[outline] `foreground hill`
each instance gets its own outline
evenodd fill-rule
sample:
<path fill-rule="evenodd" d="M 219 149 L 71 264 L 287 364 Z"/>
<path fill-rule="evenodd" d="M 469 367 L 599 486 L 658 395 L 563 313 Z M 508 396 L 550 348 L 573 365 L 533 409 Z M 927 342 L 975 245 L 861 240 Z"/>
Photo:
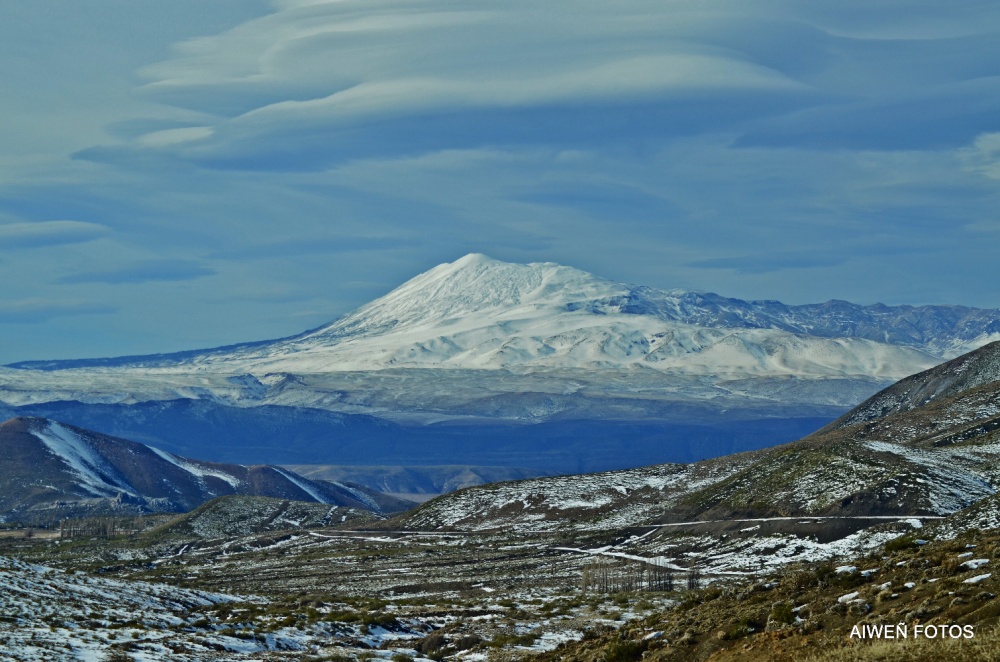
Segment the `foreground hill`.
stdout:
<path fill-rule="evenodd" d="M 970 533 L 953 540 L 915 543 L 913 538 L 900 539 L 869 555 L 792 567 L 766 577 L 688 592 L 676 607 L 635 620 L 619 628 L 571 642 L 545 654 L 523 658 L 540 662 L 601 662 L 607 660 L 652 660 L 666 662 L 686 662 L 694 660 L 784 662 L 882 662 L 890 660 L 975 662 L 995 659 L 1000 639 L 1000 605 L 995 596 L 1000 587 L 994 567 L 1000 548 L 1000 531 Z"/>
<path fill-rule="evenodd" d="M 284 465 L 289 469 L 305 477 L 315 480 L 325 480 L 365 485 L 383 493 L 400 495 L 404 498 L 423 501 L 437 495 L 473 486 L 535 477 L 540 473 L 517 467 L 450 465 L 408 466 L 376 465 L 372 466 L 322 465 Z"/>
<path fill-rule="evenodd" d="M 0 622 L 0 656 L 5 660 L 98 660 L 133 659 L 126 651 L 138 649 L 133 643 L 140 642 L 149 659 L 172 660 L 229 660 L 260 659 L 259 655 L 238 654 L 235 644 L 244 642 L 220 634 L 208 626 L 205 611 L 214 605 L 236 602 L 239 597 L 138 582 L 126 582 L 63 572 L 0 556 L 0 609 L 4 615 Z M 182 623 L 184 627 L 171 630 Z"/>
<path fill-rule="evenodd" d="M 377 512 L 398 511 L 412 504 L 361 487 L 323 481 L 311 481 L 285 469 L 266 465 L 248 466 L 198 461 L 179 456 L 145 445 L 38 418 L 17 418 L 0 425 L 0 518 L 19 521 L 54 521 L 63 516 L 138 513 L 157 511 L 188 511 L 217 496 L 235 494 L 267 496 L 300 501 L 310 501 Z"/>
<path fill-rule="evenodd" d="M 363 524 L 376 520 L 376 515 L 372 511 L 315 502 L 297 501 L 259 496 L 229 495 L 214 499 L 153 529 L 149 535 L 151 539 L 181 537 L 220 538 L 299 529 L 322 528 L 349 522 L 353 525 Z"/>
<path fill-rule="evenodd" d="M 523 480 L 463 489 L 391 520 L 379 520 L 354 509 L 247 496 L 224 496 L 142 534 L 105 539 L 83 537 L 56 544 L 35 538 L 7 538 L 3 547 L 66 568 L 95 570 L 125 579 L 150 579 L 187 588 L 271 596 L 271 605 L 214 609 L 217 623 L 262 647 L 278 632 L 302 642 L 315 631 L 327 635 L 325 652 L 344 659 L 367 659 L 376 648 L 382 658 L 562 660 L 777 660 L 980 659 L 997 645 L 998 586 L 992 569 L 1000 548 L 999 525 L 1000 381 L 980 379 L 914 406 L 861 422 L 830 427 L 790 445 L 690 464 L 659 465 L 624 471 Z M 889 623 L 909 627 L 909 640 L 889 643 L 851 640 L 853 626 L 875 628 Z M 939 637 L 917 639 L 915 627 L 970 626 L 974 636 L 953 649 Z M 986 374 L 994 346 L 965 357 L 963 373 Z M 955 367 L 948 364 L 909 382 L 917 391 L 946 380 Z"/>

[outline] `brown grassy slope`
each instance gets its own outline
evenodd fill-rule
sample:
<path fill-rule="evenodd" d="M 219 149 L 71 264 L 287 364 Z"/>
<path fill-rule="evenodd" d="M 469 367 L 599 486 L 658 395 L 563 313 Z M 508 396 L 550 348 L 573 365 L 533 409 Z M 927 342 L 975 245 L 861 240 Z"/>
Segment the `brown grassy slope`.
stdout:
<path fill-rule="evenodd" d="M 976 584 L 964 580 L 995 571 L 1000 560 L 1000 531 L 972 532 L 957 539 L 918 546 L 909 538 L 890 544 L 886 552 L 850 561 L 856 571 L 838 573 L 833 562 L 788 568 L 778 575 L 724 588 L 711 587 L 687 594 L 676 608 L 624 626 L 620 631 L 600 634 L 533 658 L 542 661 L 587 662 L 641 660 L 683 661 L 696 660 L 886 660 L 909 659 L 941 660 L 990 659 L 1000 642 L 996 629 L 1000 615 L 1000 572 Z M 973 625 L 974 639 L 966 641 L 913 640 L 914 625 Z M 850 638 L 852 626 L 906 623 L 912 633 L 907 641 L 863 640 Z M 962 564 L 973 559 L 989 560 L 977 569 Z M 857 596 L 841 601 L 841 597 L 857 592 Z"/>
<path fill-rule="evenodd" d="M 680 505 L 687 508 L 686 515 L 706 519 L 735 516 L 803 515 L 942 514 L 932 507 L 929 490 L 950 479 L 927 464 L 934 461 L 946 475 L 949 468 L 961 467 L 991 483 L 1000 476 L 1000 464 L 996 455 L 980 447 L 1000 441 L 1000 382 L 992 382 L 932 401 L 918 408 L 892 413 L 881 419 L 821 430 L 799 441 L 758 452 L 754 463 L 723 481 L 709 485 L 683 499 Z M 968 494 L 968 499 L 957 498 L 956 509 L 984 496 L 982 488 Z M 872 446 L 869 442 L 887 442 L 897 447 L 894 453 Z M 955 484 L 956 495 L 971 486 Z"/>

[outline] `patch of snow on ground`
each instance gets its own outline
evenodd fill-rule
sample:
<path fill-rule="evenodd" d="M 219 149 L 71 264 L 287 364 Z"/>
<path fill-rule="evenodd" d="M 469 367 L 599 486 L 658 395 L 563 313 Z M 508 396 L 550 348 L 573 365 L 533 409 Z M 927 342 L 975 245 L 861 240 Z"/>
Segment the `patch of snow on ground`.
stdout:
<path fill-rule="evenodd" d="M 967 568 L 971 570 L 977 569 L 983 565 L 989 563 L 989 559 L 972 559 L 961 564 L 961 567 Z"/>
<path fill-rule="evenodd" d="M 915 478 L 916 482 L 927 486 L 930 509 L 939 514 L 949 514 L 957 511 L 976 501 L 992 495 L 996 490 L 977 469 L 982 462 L 977 456 L 978 452 L 990 452 L 994 450 L 986 447 L 947 449 L 929 451 L 881 441 L 869 441 L 865 444 L 873 450 L 895 454 L 922 468 L 925 473 L 923 478 Z"/>

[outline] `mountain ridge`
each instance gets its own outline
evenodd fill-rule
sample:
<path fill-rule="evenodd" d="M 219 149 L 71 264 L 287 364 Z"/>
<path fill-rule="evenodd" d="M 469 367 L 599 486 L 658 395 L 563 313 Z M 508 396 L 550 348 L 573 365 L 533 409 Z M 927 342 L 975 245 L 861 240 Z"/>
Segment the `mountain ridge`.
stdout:
<path fill-rule="evenodd" d="M 1000 380 L 1000 341 L 987 344 L 980 348 L 922 372 L 903 379 L 873 396 L 829 426 L 833 428 L 884 418 L 893 413 L 907 411 L 927 404 L 936 398 L 946 397 Z"/>
<path fill-rule="evenodd" d="M 359 486 L 336 482 L 308 480 L 288 470 L 268 465 L 240 465 L 194 460 L 150 446 L 37 417 L 21 417 L 0 423 L 0 519 L 57 519 L 62 516 L 116 513 L 175 512 L 190 510 L 210 499 L 226 495 L 253 495 L 322 503 L 332 507 L 345 507 L 381 513 L 405 503 Z"/>
<path fill-rule="evenodd" d="M 708 328 L 749 331 L 769 330 L 822 339 L 847 338 L 916 349 L 940 357 L 1000 336 L 1000 311 L 956 306 L 863 306 L 838 300 L 791 306 L 772 300 L 746 301 L 705 292 L 659 289 L 613 282 L 574 268 L 550 262 L 519 264 L 502 262 L 481 254 L 469 254 L 454 262 L 442 264 L 412 278 L 390 292 L 329 323 L 286 338 L 164 354 L 64 361 L 26 361 L 10 364 L 7 368 L 45 370 L 124 366 L 161 367 L 184 364 L 195 366 L 220 357 L 270 366 L 276 355 L 314 352 L 323 347 L 377 337 L 384 343 L 387 335 L 427 330 L 430 336 L 417 338 L 418 344 L 440 338 L 446 346 L 450 337 L 483 325 L 485 317 L 499 325 L 530 324 L 541 310 L 552 316 L 579 313 L 575 318 L 646 319 Z M 635 352 L 648 356 L 656 352 L 656 332 L 633 340 Z M 414 358 L 401 355 L 367 366 L 373 368 L 414 364 Z M 446 356 L 468 359 L 475 353 L 467 346 Z M 545 329 L 535 324 L 531 331 L 560 333 L 560 328 Z M 559 348 L 546 348 L 542 338 L 540 353 L 558 353 Z M 329 366 L 325 369 L 365 369 L 364 366 Z M 498 367 L 505 364 L 487 361 L 475 367 Z M 698 341 L 697 337 L 671 338 L 674 342 Z M 451 336 L 439 334 L 438 326 L 451 331 Z M 440 349 L 421 346 L 424 351 Z"/>

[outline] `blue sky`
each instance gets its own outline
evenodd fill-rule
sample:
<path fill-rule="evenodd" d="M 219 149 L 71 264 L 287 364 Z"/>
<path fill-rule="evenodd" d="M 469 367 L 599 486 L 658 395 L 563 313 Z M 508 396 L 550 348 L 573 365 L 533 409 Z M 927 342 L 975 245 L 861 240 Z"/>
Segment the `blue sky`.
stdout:
<path fill-rule="evenodd" d="M 0 362 L 171 351 L 289 335 L 328 321 L 434 265 L 474 251 L 511 261 L 556 261 L 617 280 L 803 303 L 839 298 L 864 303 L 949 303 L 1000 308 L 1000 4 L 983 2 L 710 0 L 678 1 L 358 0 L 69 1 L 35 0 L 4 5 L 0 28 L 0 274 Z"/>

